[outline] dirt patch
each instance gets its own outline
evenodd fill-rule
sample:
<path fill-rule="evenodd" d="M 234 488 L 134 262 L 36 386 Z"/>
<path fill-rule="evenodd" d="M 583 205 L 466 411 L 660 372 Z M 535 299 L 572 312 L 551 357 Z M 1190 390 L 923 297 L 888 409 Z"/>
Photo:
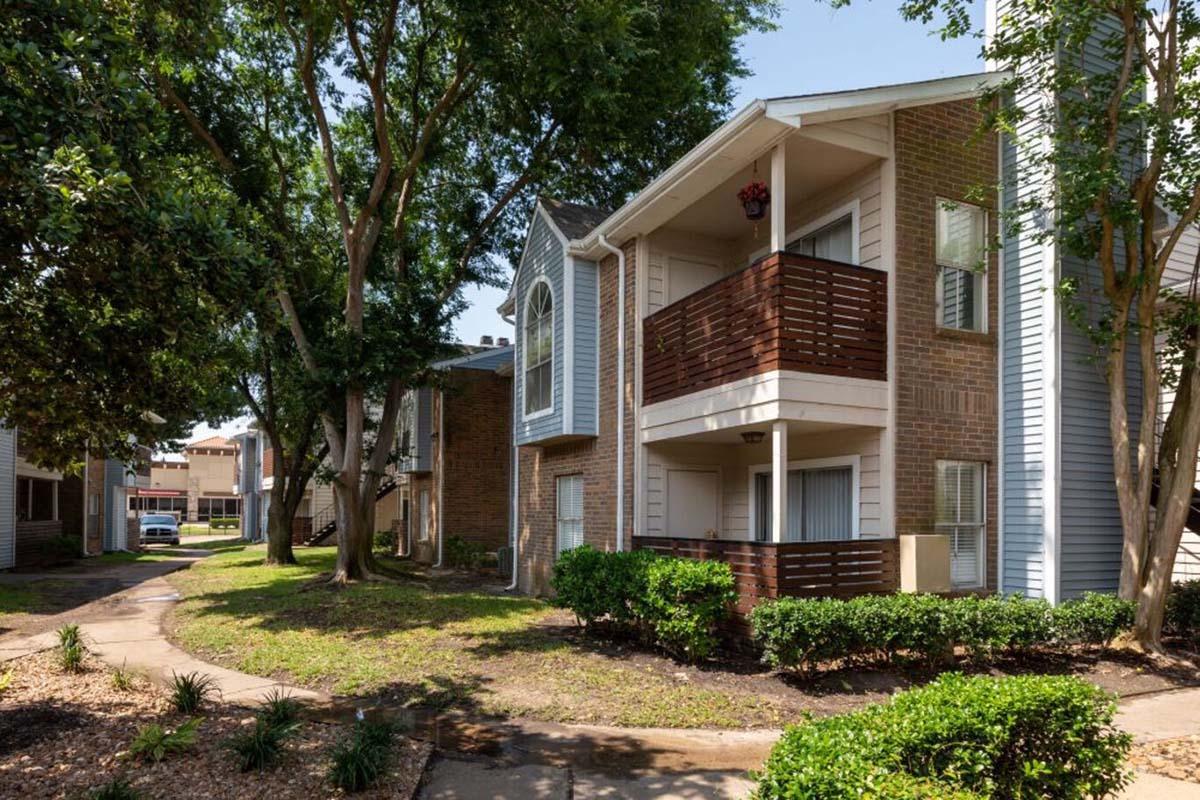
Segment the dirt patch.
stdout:
<path fill-rule="evenodd" d="M 245 709 L 218 704 L 205 711 L 196 745 L 155 765 L 128 758 L 127 748 L 139 729 L 152 721 L 173 728 L 185 719 L 170 712 L 163 692 L 139 677 L 132 688 L 123 692 L 114 686 L 110 672 L 89 656 L 84 673 L 72 675 L 62 673 L 49 652 L 9 662 L 13 675 L 11 686 L 0 695 L 0 718 L 7 726 L 0 730 L 0 797 L 73 798 L 120 775 L 147 798 L 271 798 L 277 800 L 341 795 L 326 781 L 327 751 L 345 732 L 344 726 L 305 722 L 299 733 L 286 744 L 286 752 L 279 765 L 261 773 L 241 773 L 224 743 L 232 733 L 254 723 L 252 714 Z M 391 771 L 379 786 L 358 796 L 366 798 L 412 798 L 432 747 L 405 737 L 397 737 Z M 39 713 L 48 724 L 35 733 L 10 737 L 9 717 L 16 714 L 33 723 Z"/>
<path fill-rule="evenodd" d="M 1130 757 L 1130 763 L 1136 768 L 1178 780 L 1200 783 L 1200 736 L 1195 736 L 1160 741 L 1135 746 Z"/>

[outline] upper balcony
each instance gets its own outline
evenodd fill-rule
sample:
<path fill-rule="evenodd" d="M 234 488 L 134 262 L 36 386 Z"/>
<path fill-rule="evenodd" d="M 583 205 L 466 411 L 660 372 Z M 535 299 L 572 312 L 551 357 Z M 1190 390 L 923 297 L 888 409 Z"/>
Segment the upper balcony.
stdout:
<path fill-rule="evenodd" d="M 882 270 L 786 252 L 776 252 L 657 311 L 644 319 L 643 405 L 649 405 L 778 370 L 887 381 L 887 273 Z"/>

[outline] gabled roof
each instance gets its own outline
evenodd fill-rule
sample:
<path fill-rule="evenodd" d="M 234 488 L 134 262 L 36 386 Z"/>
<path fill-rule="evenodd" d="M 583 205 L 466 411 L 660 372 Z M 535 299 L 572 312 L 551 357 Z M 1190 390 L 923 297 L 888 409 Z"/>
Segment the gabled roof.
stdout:
<path fill-rule="evenodd" d="M 514 345 L 505 345 L 507 346 L 490 348 L 476 352 L 436 362 L 432 366 L 437 369 L 474 369 L 494 372 L 505 364 L 511 364 L 513 360 Z"/>
<path fill-rule="evenodd" d="M 543 206 L 555 225 L 568 240 L 581 239 L 608 217 L 610 212 L 596 207 L 547 197 L 540 197 L 538 202 Z"/>
<path fill-rule="evenodd" d="M 201 448 L 232 448 L 235 444 L 233 441 L 218 435 L 188 443 L 184 449 Z"/>

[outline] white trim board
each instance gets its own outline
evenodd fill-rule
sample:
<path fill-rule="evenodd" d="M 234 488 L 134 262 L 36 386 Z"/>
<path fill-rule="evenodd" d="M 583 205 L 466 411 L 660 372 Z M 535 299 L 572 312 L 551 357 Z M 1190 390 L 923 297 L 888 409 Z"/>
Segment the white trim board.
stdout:
<path fill-rule="evenodd" d="M 554 356 L 555 342 L 553 338 L 560 306 L 559 299 L 555 294 L 553 284 L 543 272 L 531 281 L 523 299 L 520 316 L 516 319 L 518 323 L 516 336 L 520 338 L 522 346 L 518 348 L 521 367 L 518 378 L 521 382 L 521 422 L 529 422 L 554 414 L 555 408 L 554 385 L 557 367 Z M 525 414 L 526 400 L 526 349 L 524 340 L 526 327 L 526 318 L 528 311 L 528 302 L 534 289 L 540 283 L 545 283 L 550 293 L 552 306 L 551 313 L 551 330 L 552 334 L 551 351 L 551 381 L 550 404 L 547 408 L 529 414 Z"/>

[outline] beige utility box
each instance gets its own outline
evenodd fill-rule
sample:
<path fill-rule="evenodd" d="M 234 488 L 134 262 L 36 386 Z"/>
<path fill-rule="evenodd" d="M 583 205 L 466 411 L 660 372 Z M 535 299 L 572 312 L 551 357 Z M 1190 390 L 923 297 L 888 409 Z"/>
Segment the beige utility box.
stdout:
<path fill-rule="evenodd" d="M 899 535 L 900 568 L 900 591 L 931 593 L 951 591 L 951 554 L 950 537 L 943 535 Z"/>

